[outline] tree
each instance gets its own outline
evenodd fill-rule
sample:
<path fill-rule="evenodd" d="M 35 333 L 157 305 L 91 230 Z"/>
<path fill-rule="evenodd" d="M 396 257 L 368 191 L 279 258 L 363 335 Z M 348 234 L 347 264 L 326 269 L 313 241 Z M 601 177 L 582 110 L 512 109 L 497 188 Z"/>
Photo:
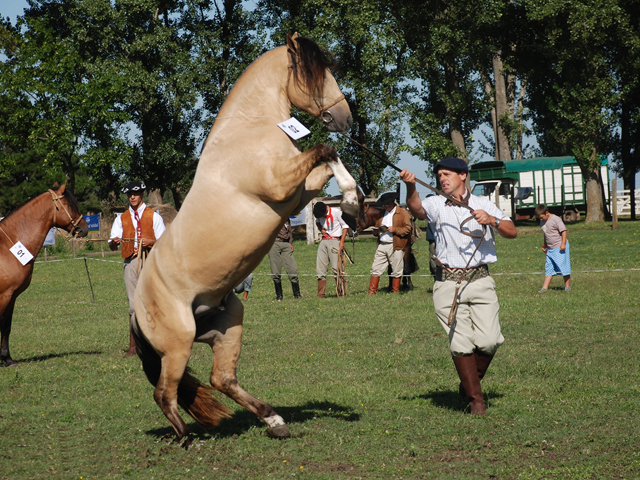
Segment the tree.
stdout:
<path fill-rule="evenodd" d="M 574 155 L 586 181 L 587 212 L 586 223 L 603 221 L 606 215 L 602 179 L 600 171 L 601 156 L 611 153 L 615 120 L 613 108 L 617 100 L 614 78 L 609 61 L 610 37 L 608 33 L 614 26 L 617 20 L 617 0 L 591 0 L 567 2 L 554 1 L 541 4 L 533 0 L 522 1 L 531 25 L 529 36 L 518 49 L 528 63 L 527 74 L 529 81 L 529 102 L 541 148 L 546 155 Z"/>

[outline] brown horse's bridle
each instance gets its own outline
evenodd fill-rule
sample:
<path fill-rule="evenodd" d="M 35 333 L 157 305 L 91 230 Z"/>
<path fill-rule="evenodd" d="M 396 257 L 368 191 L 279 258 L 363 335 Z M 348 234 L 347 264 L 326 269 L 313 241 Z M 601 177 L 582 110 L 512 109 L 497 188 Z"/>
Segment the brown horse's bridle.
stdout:
<path fill-rule="evenodd" d="M 50 192 L 53 200 L 54 209 L 53 218 L 53 222 L 55 227 L 57 217 L 58 205 L 59 204 L 65 212 L 69 218 L 70 222 L 66 228 L 65 226 L 65 230 L 75 237 L 78 235 L 81 230 L 79 224 L 83 217 L 81 213 L 75 220 L 72 216 L 66 207 L 61 201 L 64 195 L 57 195 L 52 189 L 47 190 Z M 69 229 L 70 224 L 74 228 Z"/>

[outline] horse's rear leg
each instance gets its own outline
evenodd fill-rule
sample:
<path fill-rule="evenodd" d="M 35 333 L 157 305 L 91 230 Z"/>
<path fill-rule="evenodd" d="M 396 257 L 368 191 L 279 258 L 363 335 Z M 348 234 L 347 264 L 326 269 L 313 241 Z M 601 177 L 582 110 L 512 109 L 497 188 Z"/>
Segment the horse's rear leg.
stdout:
<path fill-rule="evenodd" d="M 162 357 L 161 363 L 162 367 L 159 379 L 153 394 L 154 399 L 172 425 L 179 439 L 180 439 L 191 432 L 181 417 L 178 408 L 178 387 L 186 369 L 187 364 L 190 354 L 190 349 L 189 352 L 173 352 Z"/>
<path fill-rule="evenodd" d="M 0 316 L 0 362 L 4 362 L 7 367 L 15 366 L 18 364 L 10 357 L 9 344 L 9 336 L 11 331 L 12 319 L 16 298 L 10 294 L 6 294 L 0 298 L 0 312 L 4 312 Z M 4 303 L 6 306 L 2 308 Z"/>
<path fill-rule="evenodd" d="M 284 421 L 271 406 L 257 399 L 247 392 L 238 384 L 236 372 L 237 365 L 241 350 L 243 307 L 239 299 L 234 295 L 230 295 L 224 311 L 216 315 L 211 325 L 212 329 L 205 335 L 206 339 L 197 339 L 201 341 L 205 341 L 211 345 L 214 353 L 214 359 L 211 377 L 211 385 L 257 416 L 262 421 L 268 425 L 267 433 L 271 436 L 277 438 L 289 438 L 290 434 Z"/>

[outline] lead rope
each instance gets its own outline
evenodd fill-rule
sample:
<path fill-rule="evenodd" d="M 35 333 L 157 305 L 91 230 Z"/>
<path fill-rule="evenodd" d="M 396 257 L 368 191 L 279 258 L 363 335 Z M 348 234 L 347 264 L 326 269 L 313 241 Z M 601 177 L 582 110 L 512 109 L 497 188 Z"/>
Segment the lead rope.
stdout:
<path fill-rule="evenodd" d="M 468 269 L 471 261 L 479 249 L 486 233 L 486 225 L 482 225 L 482 234 L 478 235 L 468 232 L 463 231 L 462 227 L 469 221 L 473 219 L 473 216 L 470 216 L 460 223 L 460 232 L 472 238 L 478 238 L 480 239 L 473 253 L 467 262 L 465 269 Z M 468 204 L 459 201 L 452 196 L 416 178 L 416 182 L 437 194 L 443 196 L 453 204 L 457 206 L 465 208 L 472 212 L 474 211 Z M 346 138 L 356 145 L 365 150 L 398 172 L 403 171 L 387 159 L 344 133 L 340 133 Z M 458 308 L 458 295 L 462 281 L 459 277 L 456 282 L 456 288 L 453 303 L 447 321 L 449 327 L 453 324 Z M 445 268 L 438 259 L 434 255 L 434 259 L 440 264 L 441 268 Z"/>

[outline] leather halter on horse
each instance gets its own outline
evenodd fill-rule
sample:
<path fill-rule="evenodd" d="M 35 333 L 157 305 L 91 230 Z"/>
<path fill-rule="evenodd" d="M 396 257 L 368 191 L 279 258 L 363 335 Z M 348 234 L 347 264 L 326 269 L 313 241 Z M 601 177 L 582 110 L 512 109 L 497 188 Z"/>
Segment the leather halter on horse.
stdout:
<path fill-rule="evenodd" d="M 48 191 L 51 193 L 53 201 L 54 209 L 53 223 L 55 225 L 57 217 L 58 205 L 59 203 L 69 218 L 71 224 L 68 224 L 73 226 L 73 228 L 68 230 L 68 226 L 65 228 L 69 233 L 75 237 L 80 233 L 81 228 L 79 227 L 79 223 L 83 217 L 81 213 L 76 219 L 73 219 L 66 207 L 61 201 L 64 195 L 57 195 L 55 191 L 49 189 Z"/>

